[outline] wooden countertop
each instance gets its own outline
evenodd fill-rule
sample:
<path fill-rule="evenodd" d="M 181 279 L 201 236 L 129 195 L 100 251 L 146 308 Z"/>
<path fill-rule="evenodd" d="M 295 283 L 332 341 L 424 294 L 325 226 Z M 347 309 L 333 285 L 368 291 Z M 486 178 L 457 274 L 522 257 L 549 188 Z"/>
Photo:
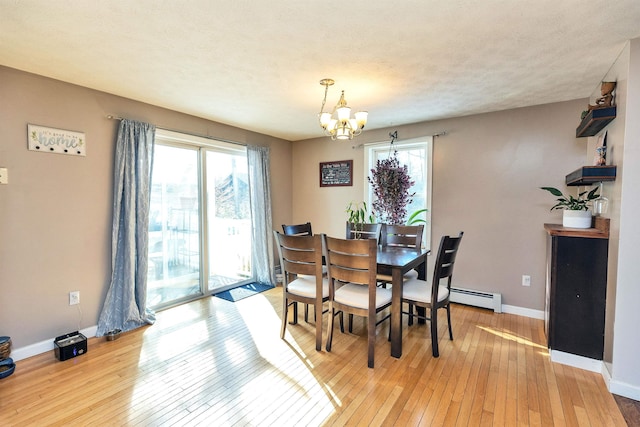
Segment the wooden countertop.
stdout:
<path fill-rule="evenodd" d="M 609 227 L 610 221 L 608 218 L 594 217 L 594 227 L 586 229 L 564 227 L 560 224 L 551 224 L 545 223 L 544 226 L 545 230 L 552 236 L 572 237 L 593 238 L 609 239 Z"/>

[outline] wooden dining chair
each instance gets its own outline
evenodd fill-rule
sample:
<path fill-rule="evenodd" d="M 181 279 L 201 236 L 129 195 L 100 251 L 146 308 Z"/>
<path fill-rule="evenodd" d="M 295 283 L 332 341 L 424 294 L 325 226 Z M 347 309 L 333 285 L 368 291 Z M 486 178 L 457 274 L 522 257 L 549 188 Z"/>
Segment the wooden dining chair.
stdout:
<path fill-rule="evenodd" d="M 287 225 L 283 224 L 282 228 L 285 235 L 298 235 L 309 236 L 313 235 L 311 223 L 307 222 L 308 223 L 300 224 Z"/>
<path fill-rule="evenodd" d="M 382 223 L 353 223 L 346 221 L 346 239 L 362 239 L 375 238 L 377 245 L 380 241 L 382 227 Z"/>
<path fill-rule="evenodd" d="M 398 247 L 420 249 L 422 245 L 422 241 L 424 228 L 424 224 L 416 225 L 389 225 L 385 224 L 382 228 L 380 241 L 382 246 Z M 392 282 L 391 275 L 386 272 L 379 272 L 378 277 L 379 285 L 385 287 Z M 411 270 L 404 275 L 404 280 L 418 278 L 418 274 L 416 270 Z"/>
<path fill-rule="evenodd" d="M 392 297 L 391 290 L 376 287 L 377 247 L 377 242 L 375 238 L 363 239 L 338 239 L 325 236 L 329 284 L 329 317 L 328 336 L 326 344 L 326 350 L 331 352 L 335 315 L 341 312 L 366 318 L 368 334 L 368 368 L 374 368 L 374 355 L 376 332 L 376 326 L 383 321 L 390 317 L 389 313 L 377 322 L 377 314 L 391 305 Z"/>
<path fill-rule="evenodd" d="M 285 235 L 309 236 L 313 235 L 311 223 L 307 222 L 302 224 L 296 224 L 288 225 L 282 224 L 282 228 Z M 305 322 L 308 322 L 308 304 L 304 304 L 304 318 Z M 326 268 L 323 267 L 323 273 L 326 274 Z M 323 262 L 324 264 L 324 257 Z"/>
<path fill-rule="evenodd" d="M 442 308 L 446 308 L 450 341 L 453 340 L 450 309 L 450 293 L 455 261 L 463 234 L 461 231 L 458 237 L 442 236 L 434 267 L 434 271 L 431 284 L 417 278 L 408 280 L 403 283 L 402 302 L 410 304 L 408 311 L 401 313 L 409 315 L 409 327 L 413 322 L 413 317 L 431 322 L 432 353 L 434 357 L 439 357 L 437 330 L 437 311 Z M 425 309 L 424 315 L 412 312 L 414 306 Z M 446 279 L 446 284 L 441 283 L 442 279 Z M 425 315 L 428 309 L 429 316 Z"/>
<path fill-rule="evenodd" d="M 281 338 L 284 339 L 288 315 L 289 306 L 293 305 L 293 318 L 290 324 L 296 324 L 298 316 L 297 304 L 314 305 L 316 337 L 316 350 L 320 352 L 322 345 L 322 323 L 323 303 L 329 299 L 329 292 L 328 281 L 323 275 L 322 267 L 323 247 L 323 235 L 303 236 L 292 236 L 284 235 L 274 230 L 274 236 L 276 240 L 283 276 L 283 304 Z"/>

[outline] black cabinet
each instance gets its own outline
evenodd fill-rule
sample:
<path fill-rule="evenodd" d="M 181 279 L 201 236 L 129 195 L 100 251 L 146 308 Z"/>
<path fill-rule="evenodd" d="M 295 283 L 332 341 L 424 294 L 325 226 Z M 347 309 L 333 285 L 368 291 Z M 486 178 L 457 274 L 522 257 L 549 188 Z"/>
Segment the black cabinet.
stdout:
<path fill-rule="evenodd" d="M 547 281 L 545 315 L 545 330 L 547 334 L 549 348 L 551 349 L 599 360 L 603 360 L 606 298 L 608 244 L 608 229 L 606 238 L 596 232 L 596 237 L 585 237 L 586 231 L 578 235 L 563 235 L 561 226 L 552 231 L 546 227 L 549 232 L 547 250 Z"/>

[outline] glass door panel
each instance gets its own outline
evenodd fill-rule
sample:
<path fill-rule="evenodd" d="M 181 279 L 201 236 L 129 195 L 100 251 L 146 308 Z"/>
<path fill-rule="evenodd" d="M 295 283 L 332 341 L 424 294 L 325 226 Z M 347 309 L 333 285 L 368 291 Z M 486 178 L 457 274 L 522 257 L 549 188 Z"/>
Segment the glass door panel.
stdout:
<path fill-rule="evenodd" d="M 250 280 L 251 276 L 251 220 L 247 161 L 246 152 L 217 151 L 207 150 L 206 155 L 207 212 L 209 291 L 219 291 Z"/>
<path fill-rule="evenodd" d="M 174 304 L 179 301 L 188 299 L 201 294 L 200 277 L 200 248 L 199 203 L 198 150 L 156 144 L 154 151 L 152 185 L 150 205 L 149 240 L 149 260 L 147 294 L 147 302 L 150 307 L 157 308 Z"/>

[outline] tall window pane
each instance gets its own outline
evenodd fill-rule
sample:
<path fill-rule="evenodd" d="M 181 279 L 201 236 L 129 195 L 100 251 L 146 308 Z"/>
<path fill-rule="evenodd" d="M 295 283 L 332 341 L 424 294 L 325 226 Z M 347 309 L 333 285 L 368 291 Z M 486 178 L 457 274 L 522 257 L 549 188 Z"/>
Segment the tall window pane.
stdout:
<path fill-rule="evenodd" d="M 432 136 L 417 140 L 396 142 L 390 151 L 390 143 L 371 144 L 366 148 L 365 162 L 368 166 L 365 172 L 366 176 L 370 176 L 370 170 L 375 167 L 377 160 L 383 160 L 393 154 L 394 148 L 401 164 L 406 165 L 410 176 L 414 183 L 410 190 L 414 194 L 412 203 L 407 208 L 407 220 L 412 213 L 422 209 L 428 209 L 419 218 L 426 220 L 425 233 L 423 240 L 425 247 L 430 249 L 431 221 L 431 158 Z M 370 185 L 367 185 L 367 194 L 365 198 L 368 205 L 372 207 L 373 197 Z"/>
<path fill-rule="evenodd" d="M 201 294 L 200 283 L 200 246 L 198 166 L 198 150 L 174 147 L 157 144 L 154 151 L 152 186 L 150 208 L 148 288 L 147 292 L 148 304 L 153 307 L 159 307 L 195 295 Z"/>
<path fill-rule="evenodd" d="M 246 152 L 214 151 L 209 150 L 206 154 L 207 186 L 207 211 L 209 262 L 209 273 L 208 290 L 214 290 L 224 288 L 231 284 L 250 279 L 252 275 L 251 270 L 251 217 L 249 199 L 248 169 Z"/>

